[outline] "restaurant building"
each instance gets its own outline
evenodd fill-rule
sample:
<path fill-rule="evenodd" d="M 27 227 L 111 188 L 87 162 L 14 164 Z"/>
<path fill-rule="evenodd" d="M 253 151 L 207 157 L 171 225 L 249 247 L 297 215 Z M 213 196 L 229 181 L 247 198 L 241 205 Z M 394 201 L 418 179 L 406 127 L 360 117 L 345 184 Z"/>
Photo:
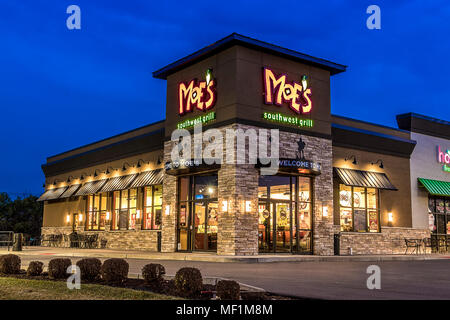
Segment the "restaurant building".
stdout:
<path fill-rule="evenodd" d="M 42 167 L 46 178 L 45 191 L 38 200 L 44 201 L 43 235 L 62 234 L 58 246 L 70 246 L 68 234 L 98 234 L 98 247 L 171 252 L 211 251 L 221 255 L 254 255 L 266 253 L 287 253 L 325 255 L 342 254 L 395 254 L 405 252 L 405 238 L 423 239 L 430 236 L 428 203 L 441 204 L 427 186 L 427 182 L 418 185 L 417 178 L 438 180 L 449 195 L 449 173 L 444 170 L 429 173 L 421 164 L 425 152 L 432 158 L 434 153 L 427 149 L 430 139 L 440 147 L 437 157 L 445 162 L 438 165 L 448 169 L 449 123 L 415 115 L 398 116 L 399 130 L 331 114 L 330 78 L 347 70 L 345 66 L 236 34 L 233 34 L 153 73 L 153 77 L 167 81 L 166 119 L 155 123 L 50 157 Z M 183 163 L 172 160 L 171 152 L 182 144 L 171 136 L 179 128 L 195 133 L 195 123 L 202 125 L 200 145 L 206 152 L 208 145 L 232 157 L 217 164 L 193 156 Z M 240 156 L 250 160 L 255 146 L 271 149 L 275 144 L 274 136 L 263 140 L 261 133 L 273 129 L 279 129 L 279 166 L 274 175 L 264 175 L 265 161 L 239 161 Z M 235 137 L 231 145 L 223 143 L 217 137 L 227 137 L 228 132 L 240 132 L 248 135 L 248 142 L 240 145 Z M 449 229 L 442 229 L 440 212 L 433 208 L 438 233 L 449 234 Z M 433 132 L 420 131 L 422 120 L 434 124 Z M 450 221 L 445 214 L 449 207 L 444 199 L 444 223 Z M 259 134 L 258 141 L 251 139 L 252 133 Z M 194 143 L 189 147 L 195 156 L 195 134 Z"/>

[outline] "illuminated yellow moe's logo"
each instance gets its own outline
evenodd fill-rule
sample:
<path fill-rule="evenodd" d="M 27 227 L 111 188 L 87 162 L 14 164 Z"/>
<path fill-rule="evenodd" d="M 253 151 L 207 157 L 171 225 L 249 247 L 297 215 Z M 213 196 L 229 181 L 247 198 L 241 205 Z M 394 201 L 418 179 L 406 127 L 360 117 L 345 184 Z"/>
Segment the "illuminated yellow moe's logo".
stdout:
<path fill-rule="evenodd" d="M 205 81 L 199 81 L 196 79 L 191 80 L 188 84 L 181 82 L 178 86 L 179 110 L 179 114 L 182 115 L 188 112 L 192 112 L 195 108 L 199 110 L 206 111 L 213 107 L 216 101 L 216 96 L 217 96 L 215 87 L 216 81 L 212 77 L 212 69 L 207 69 L 205 76 Z"/>
<path fill-rule="evenodd" d="M 268 68 L 263 68 L 264 86 L 264 96 L 265 103 L 270 105 L 273 104 L 280 106 L 284 103 L 288 103 L 292 110 L 299 114 L 304 114 L 309 113 L 312 109 L 311 90 L 308 86 L 307 76 L 302 76 L 301 83 L 295 82 L 287 83 L 285 74 L 276 76 L 272 70 Z"/>

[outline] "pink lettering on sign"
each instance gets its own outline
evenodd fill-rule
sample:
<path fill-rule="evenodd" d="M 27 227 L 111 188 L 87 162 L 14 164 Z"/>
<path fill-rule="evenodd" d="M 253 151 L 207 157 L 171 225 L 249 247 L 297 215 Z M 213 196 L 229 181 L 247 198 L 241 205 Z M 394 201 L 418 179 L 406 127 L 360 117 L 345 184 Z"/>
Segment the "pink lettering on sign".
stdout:
<path fill-rule="evenodd" d="M 441 150 L 441 146 L 438 146 L 438 162 L 441 163 L 450 164 L 450 150 L 446 150 L 446 152 L 444 152 Z"/>

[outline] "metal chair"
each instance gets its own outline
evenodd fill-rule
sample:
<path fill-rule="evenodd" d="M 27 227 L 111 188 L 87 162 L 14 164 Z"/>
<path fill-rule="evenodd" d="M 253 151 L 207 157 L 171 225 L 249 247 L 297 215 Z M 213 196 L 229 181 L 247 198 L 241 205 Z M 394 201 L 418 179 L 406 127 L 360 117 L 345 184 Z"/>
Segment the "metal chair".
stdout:
<path fill-rule="evenodd" d="M 405 254 L 407 254 L 409 248 L 413 248 L 411 254 L 415 252 L 417 254 L 419 254 L 421 245 L 420 241 L 417 241 L 417 239 L 408 239 L 404 238 L 406 246 Z"/>

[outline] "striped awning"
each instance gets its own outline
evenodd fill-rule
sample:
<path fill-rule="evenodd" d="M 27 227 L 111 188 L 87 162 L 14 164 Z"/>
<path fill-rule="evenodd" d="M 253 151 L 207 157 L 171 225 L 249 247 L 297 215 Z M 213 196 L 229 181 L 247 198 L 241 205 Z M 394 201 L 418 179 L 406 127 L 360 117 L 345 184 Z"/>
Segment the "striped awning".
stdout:
<path fill-rule="evenodd" d="M 56 188 L 47 190 L 39 197 L 37 201 L 41 201 L 52 200 L 59 198 L 63 192 L 68 188 L 66 187 L 62 187 L 60 188 Z"/>
<path fill-rule="evenodd" d="M 65 191 L 61 194 L 60 198 L 67 198 L 72 196 L 78 189 L 81 185 L 80 184 L 76 184 L 76 185 L 69 186 L 66 191 Z"/>
<path fill-rule="evenodd" d="M 148 171 L 140 173 L 130 186 L 130 188 L 135 188 L 152 185 L 161 184 L 162 185 L 164 172 L 163 169 L 158 169 L 156 170 Z"/>
<path fill-rule="evenodd" d="M 100 180 L 88 182 L 81 186 L 77 192 L 76 191 L 75 196 L 82 196 L 86 195 L 93 194 L 97 193 L 103 186 L 106 183 L 107 179 L 104 179 Z"/>
<path fill-rule="evenodd" d="M 343 184 L 350 186 L 361 187 L 373 188 L 391 190 L 397 190 L 397 188 L 391 183 L 386 174 L 377 172 L 338 168 L 335 167 L 334 170 L 337 175 Z"/>
<path fill-rule="evenodd" d="M 450 197 L 450 182 L 435 180 L 422 178 L 418 178 L 418 180 L 427 190 L 431 195 L 442 196 L 446 196 Z"/>
<path fill-rule="evenodd" d="M 120 176 L 109 179 L 105 184 L 101 190 L 101 192 L 106 192 L 127 189 L 131 182 L 135 179 L 138 174 L 131 174 L 133 175 Z"/>

